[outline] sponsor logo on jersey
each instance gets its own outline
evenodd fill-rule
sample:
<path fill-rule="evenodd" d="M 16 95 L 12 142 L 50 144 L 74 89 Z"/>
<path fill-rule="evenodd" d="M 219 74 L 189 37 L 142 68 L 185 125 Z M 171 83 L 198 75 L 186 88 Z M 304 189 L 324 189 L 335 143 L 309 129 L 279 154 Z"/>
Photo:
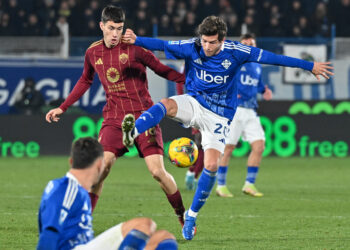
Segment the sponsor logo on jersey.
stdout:
<path fill-rule="evenodd" d="M 125 64 L 126 63 L 128 59 L 128 55 L 124 53 L 122 53 L 119 57 L 120 62 L 123 64 Z"/>
<path fill-rule="evenodd" d="M 198 64 L 202 65 L 202 62 L 200 58 L 196 59 L 193 61 Z"/>
<path fill-rule="evenodd" d="M 219 75 L 213 76 L 213 75 L 209 73 L 204 70 L 200 70 L 199 73 L 196 68 L 196 76 L 200 79 L 208 83 L 222 84 L 227 82 L 227 78 L 230 76 L 228 75 L 223 76 Z"/>
<path fill-rule="evenodd" d="M 232 63 L 227 59 L 226 59 L 220 64 L 226 69 L 228 69 Z"/>
<path fill-rule="evenodd" d="M 242 72 L 246 72 L 247 71 L 244 65 L 243 67 L 242 65 L 241 70 Z"/>
<path fill-rule="evenodd" d="M 103 63 L 103 62 L 101 58 L 99 58 L 95 63 L 95 65 L 102 65 Z"/>
<path fill-rule="evenodd" d="M 106 74 L 108 81 L 109 81 L 113 83 L 117 82 L 119 80 L 120 76 L 120 75 L 117 69 L 116 69 L 112 67 L 111 67 L 107 70 Z"/>
<path fill-rule="evenodd" d="M 244 85 L 257 86 L 259 81 L 258 79 L 253 78 L 249 75 L 244 75 L 242 74 L 240 78 L 241 83 Z"/>

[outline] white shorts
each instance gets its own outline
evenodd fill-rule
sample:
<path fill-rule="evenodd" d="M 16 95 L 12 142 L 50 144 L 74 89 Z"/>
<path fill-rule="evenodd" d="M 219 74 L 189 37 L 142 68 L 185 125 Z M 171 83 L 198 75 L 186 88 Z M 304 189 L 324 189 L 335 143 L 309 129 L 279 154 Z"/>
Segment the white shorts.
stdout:
<path fill-rule="evenodd" d="M 229 120 L 216 114 L 200 105 L 198 101 L 194 98 L 186 94 L 184 95 L 169 97 L 177 102 L 178 110 L 175 118 L 173 119 L 180 122 L 187 127 L 194 127 L 200 130 L 202 137 L 202 146 L 204 151 L 209 148 L 219 150 L 222 154 L 224 151 L 226 138 L 227 138 L 229 130 Z"/>
<path fill-rule="evenodd" d="M 124 238 L 123 239 L 122 230 L 122 223 L 119 224 L 107 230 L 100 234 L 95 238 L 87 243 L 88 244 L 80 245 L 76 246 L 73 250 L 94 250 L 98 249 L 109 250 L 118 250 L 118 249 Z"/>
<path fill-rule="evenodd" d="M 232 122 L 230 126 L 230 132 L 228 137 L 226 140 L 226 144 L 237 145 L 237 144 L 241 135 L 244 141 L 248 141 L 250 144 L 255 141 L 260 140 L 265 140 L 265 134 L 261 124 L 259 116 L 256 114 L 255 110 L 241 107 L 238 107 Z"/>

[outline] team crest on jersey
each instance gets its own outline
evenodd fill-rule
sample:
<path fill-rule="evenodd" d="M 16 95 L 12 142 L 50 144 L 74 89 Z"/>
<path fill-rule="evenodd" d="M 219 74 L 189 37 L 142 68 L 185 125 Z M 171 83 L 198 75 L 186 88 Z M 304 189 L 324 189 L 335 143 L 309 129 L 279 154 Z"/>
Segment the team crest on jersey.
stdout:
<path fill-rule="evenodd" d="M 226 69 L 228 69 L 232 63 L 227 59 L 226 59 L 220 64 Z"/>
<path fill-rule="evenodd" d="M 109 81 L 113 83 L 117 82 L 119 80 L 120 76 L 120 75 L 117 69 L 116 69 L 112 67 L 111 67 L 107 70 L 106 74 L 108 81 Z"/>
<path fill-rule="evenodd" d="M 128 55 L 124 53 L 122 53 L 119 57 L 120 62 L 123 64 L 125 64 L 126 63 L 128 59 Z"/>
<path fill-rule="evenodd" d="M 198 58 L 193 61 L 196 63 L 202 65 L 202 62 L 200 58 Z"/>

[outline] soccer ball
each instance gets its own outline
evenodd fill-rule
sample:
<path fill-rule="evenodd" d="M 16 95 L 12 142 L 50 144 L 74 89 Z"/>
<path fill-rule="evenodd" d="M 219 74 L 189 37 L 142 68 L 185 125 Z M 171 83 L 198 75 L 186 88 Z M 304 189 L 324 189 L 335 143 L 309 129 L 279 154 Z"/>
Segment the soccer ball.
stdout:
<path fill-rule="evenodd" d="M 191 166 L 195 163 L 198 157 L 198 149 L 196 144 L 190 139 L 185 137 L 175 139 L 170 143 L 169 148 L 169 152 L 168 150 L 170 160 L 173 164 L 177 166 L 177 167 L 184 168 Z"/>

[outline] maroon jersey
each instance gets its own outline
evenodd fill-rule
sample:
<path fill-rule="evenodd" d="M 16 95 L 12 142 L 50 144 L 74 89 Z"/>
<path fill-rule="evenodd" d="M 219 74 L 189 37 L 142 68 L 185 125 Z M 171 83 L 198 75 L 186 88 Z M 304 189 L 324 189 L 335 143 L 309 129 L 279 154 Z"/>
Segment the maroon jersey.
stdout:
<path fill-rule="evenodd" d="M 157 74 L 169 80 L 182 83 L 185 81 L 185 76 L 167 66 L 162 64 L 150 51 L 134 45 L 129 45 L 121 42 L 116 46 L 112 48 L 107 48 L 102 39 L 92 44 L 86 51 L 83 74 L 66 100 L 61 104 L 60 108 L 64 111 L 81 97 L 87 90 L 91 86 L 95 72 L 97 73 L 106 93 L 106 104 L 103 109 L 103 116 L 106 122 L 108 120 L 118 126 L 120 126 L 122 120 L 126 114 L 131 113 L 138 117 L 142 111 L 146 110 L 153 105 L 148 89 L 148 84 L 146 74 L 146 66 L 150 68 Z"/>

